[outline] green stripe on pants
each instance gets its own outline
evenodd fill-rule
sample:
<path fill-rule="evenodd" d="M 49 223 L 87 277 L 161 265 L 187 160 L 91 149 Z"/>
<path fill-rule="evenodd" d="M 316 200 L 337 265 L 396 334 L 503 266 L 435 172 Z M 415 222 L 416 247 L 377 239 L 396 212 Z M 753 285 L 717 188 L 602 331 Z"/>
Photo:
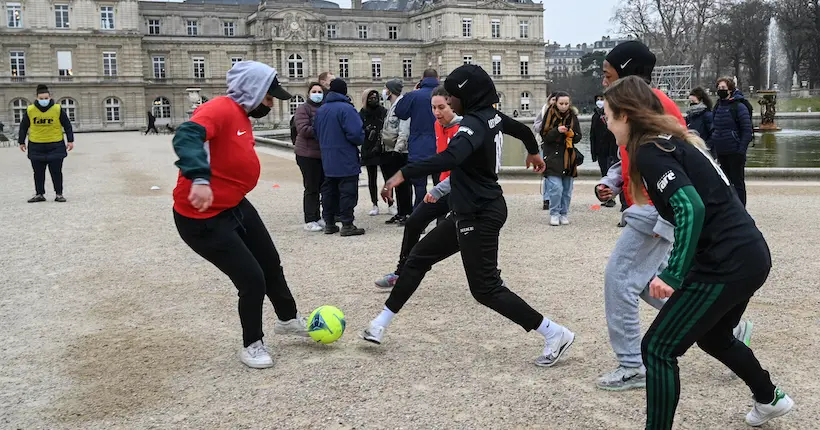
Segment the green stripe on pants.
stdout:
<path fill-rule="evenodd" d="M 693 283 L 684 286 L 675 292 L 663 308 L 646 334 L 642 343 L 643 357 L 647 370 L 647 429 L 671 429 L 680 393 L 679 371 L 676 358 L 684 353 L 698 339 L 691 335 L 695 327 L 700 334 L 705 329 L 696 325 L 717 300 L 724 288 L 724 284 L 713 284 Z"/>

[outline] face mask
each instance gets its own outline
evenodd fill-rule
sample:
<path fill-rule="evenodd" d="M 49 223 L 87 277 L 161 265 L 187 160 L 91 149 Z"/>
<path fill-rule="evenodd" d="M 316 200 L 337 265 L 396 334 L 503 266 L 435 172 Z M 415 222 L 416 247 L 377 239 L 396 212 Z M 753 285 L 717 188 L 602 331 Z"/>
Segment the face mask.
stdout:
<path fill-rule="evenodd" d="M 379 106 L 379 101 L 377 100 L 372 100 L 372 99 L 367 101 L 367 106 L 373 108 Z"/>
<path fill-rule="evenodd" d="M 722 99 L 725 99 L 729 97 L 729 91 L 725 89 L 719 89 L 717 92 L 718 96 Z"/>
<path fill-rule="evenodd" d="M 382 92 L 382 99 L 384 100 L 388 100 L 389 98 L 389 93 L 387 89 L 383 89 Z"/>
<path fill-rule="evenodd" d="M 323 94 L 321 93 L 311 93 L 310 96 L 310 100 L 315 103 L 318 104 L 319 102 L 320 104 L 323 99 Z"/>
<path fill-rule="evenodd" d="M 690 106 L 695 106 L 699 104 L 698 102 L 691 102 L 690 100 Z"/>
<path fill-rule="evenodd" d="M 603 109 L 604 107 L 604 101 L 602 100 L 598 100 L 597 102 L 596 100 L 596 105 L 599 109 Z"/>
<path fill-rule="evenodd" d="M 43 107 L 47 107 L 50 102 L 50 99 L 44 99 L 46 100 L 40 99 L 38 99 L 38 104 Z"/>
<path fill-rule="evenodd" d="M 269 114 L 271 108 L 264 105 L 265 104 L 260 104 L 259 106 L 254 109 L 248 114 L 250 117 L 257 118 L 262 118 Z"/>

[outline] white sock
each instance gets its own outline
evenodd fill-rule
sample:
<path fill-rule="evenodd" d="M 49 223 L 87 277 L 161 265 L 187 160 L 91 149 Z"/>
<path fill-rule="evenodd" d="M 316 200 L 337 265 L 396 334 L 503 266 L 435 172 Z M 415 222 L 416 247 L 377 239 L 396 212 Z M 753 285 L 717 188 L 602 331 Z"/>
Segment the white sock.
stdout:
<path fill-rule="evenodd" d="M 396 313 L 393 312 L 385 306 L 381 312 L 381 313 L 371 322 L 375 324 L 386 328 L 389 325 Z"/>
<path fill-rule="evenodd" d="M 563 333 L 563 327 L 557 323 L 548 319 L 545 316 L 536 331 L 541 334 L 545 337 L 547 341 L 552 341 Z"/>

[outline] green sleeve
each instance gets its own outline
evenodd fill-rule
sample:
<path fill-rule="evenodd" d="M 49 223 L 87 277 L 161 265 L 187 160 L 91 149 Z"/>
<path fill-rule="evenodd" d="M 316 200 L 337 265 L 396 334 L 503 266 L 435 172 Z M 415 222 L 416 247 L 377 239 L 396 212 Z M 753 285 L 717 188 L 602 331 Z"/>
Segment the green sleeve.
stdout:
<path fill-rule="evenodd" d="M 665 282 L 674 289 L 678 289 L 681 285 L 692 264 L 703 225 L 705 214 L 705 208 L 702 200 L 693 186 L 687 185 L 677 190 L 668 201 L 674 210 L 675 224 L 675 242 L 668 263 L 668 267 L 658 276 Z"/>
<path fill-rule="evenodd" d="M 211 172 L 207 153 L 204 146 L 206 140 L 206 129 L 201 125 L 191 121 L 183 122 L 177 129 L 173 141 L 173 146 L 176 153 L 179 158 L 175 164 L 180 170 L 183 176 L 191 180 L 200 179 L 210 180 Z"/>

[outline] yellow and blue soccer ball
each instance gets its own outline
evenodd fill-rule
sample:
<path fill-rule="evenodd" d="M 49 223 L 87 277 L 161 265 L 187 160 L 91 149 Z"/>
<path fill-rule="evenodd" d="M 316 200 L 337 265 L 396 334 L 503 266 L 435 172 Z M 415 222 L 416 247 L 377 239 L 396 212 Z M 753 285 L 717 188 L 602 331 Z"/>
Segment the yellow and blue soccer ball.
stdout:
<path fill-rule="evenodd" d="M 324 344 L 329 344 L 334 342 L 341 337 L 345 329 L 346 325 L 344 313 L 339 309 L 333 306 L 321 306 L 312 312 L 308 320 L 308 332 L 310 337 L 317 342 Z"/>

